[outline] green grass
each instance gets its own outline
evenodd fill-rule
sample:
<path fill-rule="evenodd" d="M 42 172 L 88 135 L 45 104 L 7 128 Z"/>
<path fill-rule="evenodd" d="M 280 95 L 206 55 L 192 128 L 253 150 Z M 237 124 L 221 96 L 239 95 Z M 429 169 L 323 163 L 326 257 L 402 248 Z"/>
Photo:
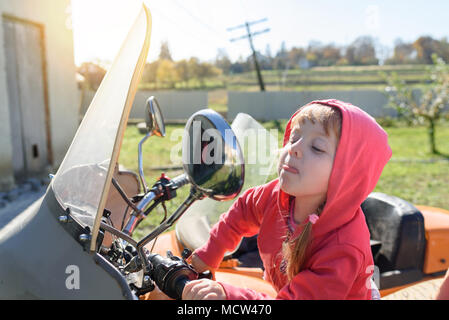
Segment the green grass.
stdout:
<path fill-rule="evenodd" d="M 385 128 L 389 136 L 389 143 L 393 151 L 392 158 L 385 168 L 374 191 L 378 192 L 382 192 L 400 197 L 416 205 L 427 205 L 449 209 L 449 163 L 447 155 L 449 155 L 449 125 L 443 122 L 436 130 L 436 141 L 437 147 L 442 155 L 434 155 L 429 152 L 429 144 L 426 129 L 425 127 L 408 128 L 404 127 L 396 128 Z"/>
<path fill-rule="evenodd" d="M 410 128 L 402 126 L 385 128 L 389 136 L 389 143 L 393 151 L 392 158 L 385 168 L 374 191 L 382 192 L 400 197 L 416 205 L 427 205 L 449 209 L 449 162 L 444 155 L 433 155 L 429 153 L 429 145 L 425 126 Z M 163 171 L 171 178 L 182 173 L 182 170 L 154 170 L 151 168 L 158 167 L 181 166 L 180 152 L 177 158 L 173 156 L 172 149 L 180 146 L 183 125 L 166 125 L 167 134 L 165 138 L 152 137 L 145 143 L 143 148 L 144 170 L 147 183 L 151 186 Z M 137 172 L 137 145 L 144 135 L 139 133 L 136 126 L 129 125 L 126 131 L 120 155 L 119 162 L 127 168 Z M 157 208 L 154 213 L 143 222 L 136 231 L 135 237 L 139 239 L 159 224 L 163 216 L 163 208 Z M 449 155 L 449 123 L 441 123 L 437 128 L 436 132 L 437 148 L 443 154 Z M 186 198 L 190 189 L 187 186 L 178 191 L 178 196 L 167 204 L 168 214 L 173 213 L 176 209 Z M 280 146 L 287 121 L 270 121 L 263 124 L 266 129 L 278 128 L 280 131 L 278 135 Z"/>

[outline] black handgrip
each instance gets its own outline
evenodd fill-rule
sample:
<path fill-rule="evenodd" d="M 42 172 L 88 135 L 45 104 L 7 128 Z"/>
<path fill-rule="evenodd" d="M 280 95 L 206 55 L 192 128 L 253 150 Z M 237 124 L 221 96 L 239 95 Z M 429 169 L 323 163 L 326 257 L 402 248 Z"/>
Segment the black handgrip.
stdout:
<path fill-rule="evenodd" d="M 171 180 L 172 186 L 173 189 L 177 189 L 180 188 L 185 185 L 189 183 L 189 181 L 186 174 L 183 174 L 176 177 Z"/>
<path fill-rule="evenodd" d="M 187 283 L 191 281 L 188 277 L 179 277 L 174 285 L 174 289 L 176 293 L 177 297 L 174 299 L 181 299 L 184 288 Z"/>

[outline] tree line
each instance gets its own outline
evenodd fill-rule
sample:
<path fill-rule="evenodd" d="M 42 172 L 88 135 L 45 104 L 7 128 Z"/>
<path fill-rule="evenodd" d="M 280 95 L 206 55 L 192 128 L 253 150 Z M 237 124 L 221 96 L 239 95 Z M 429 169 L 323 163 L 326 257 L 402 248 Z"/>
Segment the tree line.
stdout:
<path fill-rule="evenodd" d="M 258 58 L 261 69 L 266 70 L 305 69 L 318 66 L 352 66 L 388 64 L 386 65 L 409 64 L 433 64 L 432 54 L 435 54 L 440 57 L 446 62 L 449 62 L 449 43 L 446 37 L 440 40 L 427 36 L 422 36 L 412 42 L 405 42 L 400 39 L 396 40 L 393 50 L 380 60 L 381 55 L 385 56 L 386 48 L 380 45 L 373 37 L 367 36 L 360 36 L 347 46 L 338 46 L 334 44 L 325 44 L 315 41 L 310 42 L 308 46 L 304 48 L 300 47 L 294 47 L 287 50 L 284 42 L 276 54 L 272 55 L 269 47 L 265 48 L 265 54 L 257 53 Z M 253 69 L 252 56 L 245 59 L 240 58 L 237 62 L 231 62 L 225 53 L 219 51 L 215 63 L 225 74 L 232 73 L 248 72 Z"/>
<path fill-rule="evenodd" d="M 306 69 L 319 66 L 352 66 L 385 64 L 389 65 L 406 64 L 434 64 L 431 56 L 435 54 L 446 62 L 449 62 L 449 43 L 447 38 L 435 39 L 429 36 L 422 36 L 412 42 L 396 41 L 393 50 L 382 61 L 379 57 L 383 48 L 379 45 L 375 39 L 369 36 L 360 36 L 347 46 L 338 46 L 334 44 L 325 44 L 315 41 L 310 42 L 307 47 L 294 47 L 287 49 L 284 42 L 275 54 L 271 54 L 271 48 L 267 46 L 264 53 L 258 52 L 256 54 L 261 70 L 277 70 Z M 151 84 L 153 88 L 181 88 L 204 87 L 206 79 L 215 78 L 222 75 L 228 75 L 249 72 L 254 70 L 253 56 L 241 57 L 235 61 L 231 61 L 225 49 L 219 49 L 215 59 L 209 62 L 205 62 L 193 57 L 176 61 L 172 57 L 168 42 L 162 42 L 158 59 L 152 62 L 148 62 L 145 66 L 142 78 L 142 83 Z M 85 62 L 77 70 L 85 79 L 91 89 L 96 90 L 106 71 L 97 62 Z"/>

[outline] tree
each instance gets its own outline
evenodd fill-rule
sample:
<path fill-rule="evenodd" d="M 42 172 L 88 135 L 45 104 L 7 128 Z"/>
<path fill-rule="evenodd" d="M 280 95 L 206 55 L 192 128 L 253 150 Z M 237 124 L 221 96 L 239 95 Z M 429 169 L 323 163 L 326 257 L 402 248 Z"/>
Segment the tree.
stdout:
<path fill-rule="evenodd" d="M 417 63 L 417 52 L 415 46 L 411 43 L 405 43 L 401 40 L 399 39 L 395 41 L 394 51 L 393 56 L 385 61 L 386 64 L 406 64 Z"/>
<path fill-rule="evenodd" d="M 189 64 L 187 60 L 183 59 L 175 63 L 175 69 L 177 73 L 179 80 L 183 82 L 183 83 L 187 83 L 191 78 L 192 77 L 192 73 L 190 69 L 189 68 Z"/>
<path fill-rule="evenodd" d="M 205 79 L 213 77 L 218 76 L 221 74 L 221 70 L 215 67 L 211 64 L 206 62 L 203 62 L 198 65 L 196 69 L 196 76 L 199 80 L 202 86 L 206 85 L 205 84 Z"/>
<path fill-rule="evenodd" d="M 376 54 L 375 46 L 373 38 L 369 36 L 360 36 L 352 43 L 347 47 L 345 57 L 347 60 L 349 65 L 378 65 L 378 60 Z"/>
<path fill-rule="evenodd" d="M 151 63 L 146 63 L 144 69 L 142 77 L 142 82 L 155 83 L 157 80 L 157 72 L 159 65 L 160 61 L 158 60 L 155 61 Z"/>
<path fill-rule="evenodd" d="M 81 64 L 81 65 L 78 69 L 78 73 L 82 75 L 87 83 L 87 87 L 91 90 L 92 90 L 96 91 L 98 88 L 104 77 L 107 71 L 96 63 L 90 62 L 85 62 Z"/>
<path fill-rule="evenodd" d="M 305 59 L 306 55 L 306 53 L 304 49 L 303 48 L 299 48 L 293 47 L 288 53 L 288 59 L 290 63 L 290 65 L 297 67 L 299 66 L 301 59 Z"/>
<path fill-rule="evenodd" d="M 446 64 L 443 59 L 434 54 L 432 56 L 433 64 L 428 69 L 428 73 L 429 79 L 432 83 L 423 89 L 420 96 L 406 85 L 405 81 L 400 79 L 395 73 L 390 76 L 385 76 L 389 86 L 386 89 L 389 99 L 389 105 L 395 109 L 400 117 L 404 118 L 410 123 L 427 123 L 430 150 L 432 154 L 440 154 L 436 147 L 435 136 L 436 125 L 441 118 L 448 117 L 447 112 L 449 105 L 449 65 Z"/>
<path fill-rule="evenodd" d="M 165 84 L 169 84 L 169 87 L 174 88 L 176 82 L 179 80 L 178 75 L 175 69 L 175 65 L 173 61 L 167 60 L 163 59 L 165 60 L 160 60 L 160 62 L 157 71 L 157 81 L 159 81 Z"/>
<path fill-rule="evenodd" d="M 216 67 L 221 69 L 224 74 L 229 74 L 231 70 L 231 67 L 232 63 L 225 49 L 218 49 L 217 55 L 215 61 L 215 65 Z"/>
<path fill-rule="evenodd" d="M 332 44 L 328 44 L 322 48 L 322 56 L 320 60 L 319 65 L 324 66 L 328 66 L 335 65 L 340 59 L 341 58 L 341 54 L 340 49 Z"/>
<path fill-rule="evenodd" d="M 417 39 L 413 44 L 417 52 L 417 56 L 418 60 L 422 63 L 428 64 L 432 64 L 433 60 L 432 55 L 436 54 L 444 60 L 444 61 L 449 62 L 449 44 L 446 38 L 444 38 L 441 40 L 436 40 L 429 36 L 422 36 Z"/>
<path fill-rule="evenodd" d="M 284 40 L 281 44 L 280 50 L 278 51 L 276 55 L 273 59 L 273 69 L 278 70 L 283 70 L 287 68 L 288 64 L 288 53 L 286 47 L 285 41 Z"/>
<path fill-rule="evenodd" d="M 188 66 L 192 76 L 196 78 L 200 81 L 202 87 L 203 86 L 205 85 L 205 79 L 208 78 L 221 75 L 222 71 L 214 66 L 210 63 L 204 62 L 200 62 L 198 58 L 194 57 L 191 57 L 188 62 Z"/>
<path fill-rule="evenodd" d="M 168 43 L 168 41 L 164 41 L 162 42 L 161 43 L 161 47 L 159 56 L 159 60 L 164 60 L 173 61 L 173 59 L 172 59 Z"/>

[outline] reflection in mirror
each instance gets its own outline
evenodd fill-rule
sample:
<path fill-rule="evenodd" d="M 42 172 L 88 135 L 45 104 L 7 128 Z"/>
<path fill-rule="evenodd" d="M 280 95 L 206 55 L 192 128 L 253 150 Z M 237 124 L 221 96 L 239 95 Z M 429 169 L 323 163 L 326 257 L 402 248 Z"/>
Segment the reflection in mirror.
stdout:
<path fill-rule="evenodd" d="M 207 196 L 215 200 L 223 201 L 232 199 L 238 195 L 243 185 L 244 177 L 244 162 L 243 155 L 238 142 L 231 128 L 221 115 L 210 109 L 204 109 L 194 114 L 188 121 L 185 129 L 182 146 L 183 162 L 184 169 L 191 183 L 200 191 Z"/>
<path fill-rule="evenodd" d="M 161 137 L 165 137 L 165 126 L 163 116 L 158 102 L 154 96 L 151 96 L 146 103 L 145 114 L 145 118 L 146 124 L 148 131 L 151 135 L 156 135 Z"/>
<path fill-rule="evenodd" d="M 165 137 L 165 126 L 163 117 L 162 112 L 158 103 L 155 97 L 151 96 L 146 102 L 145 113 L 146 127 L 147 125 L 148 132 L 144 138 L 139 142 L 138 147 L 138 161 L 139 177 L 142 185 L 142 189 L 145 193 L 148 192 L 148 187 L 145 180 L 143 168 L 142 145 L 150 136 L 155 135 L 161 137 Z"/>

